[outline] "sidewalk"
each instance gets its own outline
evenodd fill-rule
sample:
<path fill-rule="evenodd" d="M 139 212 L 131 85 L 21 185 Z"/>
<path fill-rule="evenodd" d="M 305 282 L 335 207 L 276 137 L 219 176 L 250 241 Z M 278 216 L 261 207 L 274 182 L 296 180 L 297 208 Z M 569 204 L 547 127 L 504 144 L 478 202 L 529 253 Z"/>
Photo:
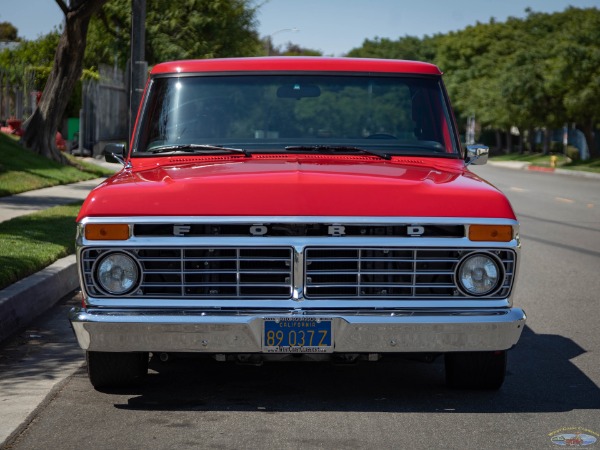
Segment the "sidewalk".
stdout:
<path fill-rule="evenodd" d="M 6 221 L 16 217 L 25 215 L 45 209 L 74 202 L 85 199 L 90 191 L 104 180 L 104 177 L 72 184 L 49 187 L 5 197 L 0 197 L 0 222 Z"/>
<path fill-rule="evenodd" d="M 39 272 L 15 283 L 0 291 L 0 342 L 49 309 L 64 296 L 78 287 L 78 277 L 76 267 L 75 255 L 71 255 L 57 261 Z M 95 179 L 67 185 L 61 185 L 27 192 L 7 197 L 0 198 L 0 222 L 52 207 L 72 203 L 80 200 L 84 200 L 92 189 L 105 180 L 105 178 Z M 85 157 L 84 161 L 98 164 L 116 171 L 120 169 L 121 165 L 111 164 Z"/>
<path fill-rule="evenodd" d="M 92 189 L 106 179 L 104 177 L 72 184 L 62 185 L 39 189 L 5 197 L 0 197 L 0 222 L 6 221 L 10 219 L 52 207 L 75 202 L 79 200 L 84 200 Z M 89 157 L 87 158 L 82 158 L 82 161 L 98 165 L 108 169 L 116 171 L 120 170 L 121 165 L 109 163 Z"/>

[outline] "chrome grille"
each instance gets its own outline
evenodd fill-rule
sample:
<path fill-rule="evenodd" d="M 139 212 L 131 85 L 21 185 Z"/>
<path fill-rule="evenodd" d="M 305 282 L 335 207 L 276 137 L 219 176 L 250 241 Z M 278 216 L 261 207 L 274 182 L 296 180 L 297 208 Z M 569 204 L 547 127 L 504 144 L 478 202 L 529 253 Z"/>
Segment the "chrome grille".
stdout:
<path fill-rule="evenodd" d="M 123 250 L 137 258 L 142 270 L 142 279 L 138 288 L 127 297 L 182 298 L 261 298 L 288 299 L 292 294 L 292 249 L 288 247 L 248 248 L 224 248 L 137 248 Z M 91 295 L 101 297 L 110 297 L 99 289 L 94 279 L 94 262 L 102 258 L 103 254 L 116 249 L 85 249 L 82 254 L 82 264 L 85 285 Z"/>
<path fill-rule="evenodd" d="M 457 290 L 454 274 L 458 263 L 465 254 L 473 252 L 473 249 L 358 248 L 306 248 L 305 253 L 305 296 L 309 299 L 354 298 L 359 299 L 367 298 L 388 299 L 417 298 L 421 297 L 434 298 L 457 298 L 466 297 Z M 491 297 L 496 298 L 505 298 L 509 294 L 515 269 L 515 253 L 509 250 L 491 250 L 501 259 L 505 272 L 505 277 L 501 288 Z"/>
<path fill-rule="evenodd" d="M 89 295 L 99 298 L 114 297 L 99 288 L 94 278 L 95 264 L 108 252 L 121 251 L 131 254 L 139 263 L 142 274 L 141 283 L 127 298 L 216 299 L 291 299 L 294 285 L 303 287 L 305 297 L 309 300 L 348 299 L 372 299 L 385 300 L 408 299 L 474 299 L 460 293 L 455 283 L 455 271 L 460 260 L 469 253 L 483 251 L 494 253 L 504 266 L 505 275 L 501 288 L 487 298 L 508 298 L 515 274 L 516 253 L 509 249 L 368 247 L 305 247 L 298 259 L 304 261 L 303 270 L 297 272 L 298 279 L 294 281 L 294 250 L 290 247 L 201 247 L 179 248 L 161 247 L 153 248 L 141 247 L 137 248 L 87 248 L 82 251 L 81 261 L 84 284 Z"/>

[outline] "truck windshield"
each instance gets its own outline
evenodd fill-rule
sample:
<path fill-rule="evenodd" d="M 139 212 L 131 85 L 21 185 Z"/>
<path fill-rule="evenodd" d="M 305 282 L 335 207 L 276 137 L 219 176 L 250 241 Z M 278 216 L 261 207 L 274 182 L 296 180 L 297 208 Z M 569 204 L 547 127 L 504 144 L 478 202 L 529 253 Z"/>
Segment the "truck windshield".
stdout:
<path fill-rule="evenodd" d="M 165 155 L 170 152 L 159 150 L 186 146 L 190 149 L 197 145 L 231 147 L 252 153 L 287 152 L 286 148 L 299 149 L 311 147 L 311 152 L 338 147 L 343 154 L 343 149 L 353 147 L 387 155 L 401 154 L 458 157 L 459 150 L 440 77 L 290 74 L 220 75 L 165 77 L 155 78 L 151 83 L 133 148 L 133 156 Z"/>

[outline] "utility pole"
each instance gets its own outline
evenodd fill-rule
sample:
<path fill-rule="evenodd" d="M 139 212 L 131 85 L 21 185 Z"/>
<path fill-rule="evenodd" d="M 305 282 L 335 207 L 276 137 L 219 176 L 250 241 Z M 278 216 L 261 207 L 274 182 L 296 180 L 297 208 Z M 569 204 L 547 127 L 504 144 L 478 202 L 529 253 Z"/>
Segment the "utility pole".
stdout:
<path fill-rule="evenodd" d="M 145 31 L 146 9 L 146 0 L 132 0 L 132 20 L 130 46 L 131 51 L 129 80 L 130 92 L 129 125 L 129 137 L 133 136 L 132 135 L 138 108 L 140 103 L 145 84 L 147 73 L 147 63 L 145 60 Z"/>

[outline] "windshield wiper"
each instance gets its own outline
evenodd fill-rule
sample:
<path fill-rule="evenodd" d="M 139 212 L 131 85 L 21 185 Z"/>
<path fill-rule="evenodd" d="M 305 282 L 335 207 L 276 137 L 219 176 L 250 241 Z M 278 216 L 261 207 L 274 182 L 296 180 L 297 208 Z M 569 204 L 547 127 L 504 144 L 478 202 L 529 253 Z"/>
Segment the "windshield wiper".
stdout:
<path fill-rule="evenodd" d="M 341 146 L 323 145 L 314 145 L 304 146 L 301 145 L 297 146 L 286 146 L 285 149 L 292 152 L 298 151 L 302 152 L 305 151 L 311 151 L 327 153 L 334 153 L 338 152 L 345 153 L 351 152 L 372 155 L 379 157 L 386 160 L 391 160 L 391 155 L 384 153 L 380 153 L 375 151 L 367 150 L 362 148 L 351 146 L 347 146 L 339 145 Z"/>
<path fill-rule="evenodd" d="M 247 150 L 240 148 L 236 148 L 204 144 L 178 144 L 176 145 L 169 145 L 157 147 L 146 150 L 146 152 L 156 154 L 160 153 L 179 152 L 193 153 L 207 151 L 222 151 L 234 153 L 241 153 L 248 157 L 252 156 Z"/>

